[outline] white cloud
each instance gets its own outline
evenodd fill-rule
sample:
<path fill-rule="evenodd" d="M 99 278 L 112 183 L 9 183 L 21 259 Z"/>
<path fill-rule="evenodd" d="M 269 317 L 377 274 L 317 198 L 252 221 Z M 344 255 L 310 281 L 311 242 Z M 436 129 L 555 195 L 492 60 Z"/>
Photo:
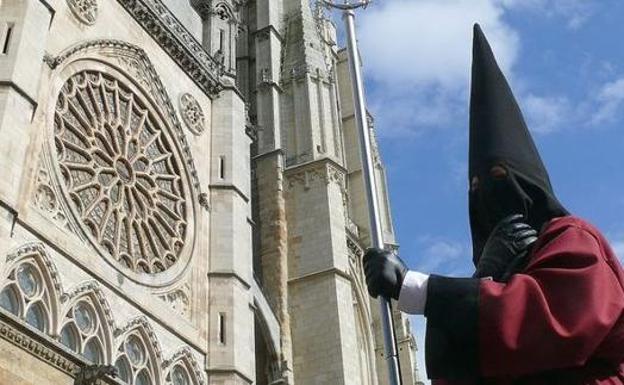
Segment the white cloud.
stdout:
<path fill-rule="evenodd" d="M 517 33 L 503 21 L 504 8 L 499 0 L 393 0 L 376 3 L 365 11 L 358 13 L 358 39 L 364 62 L 364 70 L 373 87 L 369 87 L 370 107 L 376 117 L 379 136 L 401 138 L 418 135 L 433 129 L 455 125 L 467 126 L 467 112 L 472 42 L 472 27 L 475 22 L 481 23 L 503 69 L 509 74 L 518 53 L 519 39 Z"/>
<path fill-rule="evenodd" d="M 595 0 L 390 0 L 376 3 L 364 12 L 358 13 L 358 36 L 366 74 L 369 81 L 369 104 L 378 124 L 378 132 L 381 137 L 404 138 L 451 126 L 467 127 L 468 118 L 469 80 L 470 75 L 472 27 L 475 22 L 480 23 L 506 76 L 515 84 L 513 68 L 520 49 L 520 35 L 506 21 L 505 15 L 511 12 L 530 12 L 541 17 L 556 17 L 564 19 L 569 27 L 577 28 L 587 21 L 597 7 Z M 580 106 L 559 95 L 536 95 L 527 90 L 519 96 L 530 127 L 535 133 L 548 134 L 584 121 L 576 111 Z M 593 123 L 609 120 L 624 100 L 624 96 L 607 100 L 609 90 L 605 90 L 605 95 Z"/>
<path fill-rule="evenodd" d="M 610 123 L 616 120 L 621 112 L 622 108 L 624 105 L 624 77 L 621 78 L 603 85 L 598 94 L 596 101 L 598 103 L 598 107 L 591 120 L 591 123 L 595 125 L 606 123 Z"/>
<path fill-rule="evenodd" d="M 379 134 L 384 137 L 401 138 L 420 135 L 432 128 L 438 128 L 458 122 L 466 122 L 465 110 L 466 96 L 462 98 L 439 87 L 417 87 L 405 90 L 391 86 L 381 85 L 369 90 L 369 107 L 375 115 Z"/>
<path fill-rule="evenodd" d="M 530 94 L 523 99 L 523 108 L 525 116 L 527 120 L 528 127 L 534 132 L 542 134 L 548 134 L 562 129 L 566 123 L 569 124 L 573 114 L 570 101 L 567 98 L 559 96 L 539 96 Z"/>
<path fill-rule="evenodd" d="M 469 272 L 465 271 L 472 265 L 471 249 L 470 245 L 450 239 L 442 237 L 423 236 L 418 240 L 421 245 L 421 249 L 415 269 L 421 271 L 428 273 L 434 272 L 440 274 L 455 276 L 461 275 L 466 276 Z"/>
<path fill-rule="evenodd" d="M 471 55 L 472 27 L 475 22 L 481 23 L 502 67 L 509 71 L 517 55 L 519 39 L 516 32 L 503 22 L 502 17 L 504 10 L 498 0 L 451 0 L 447 1 L 431 0 L 395 0 L 376 4 L 380 4 L 359 14 L 359 28 L 358 33 L 361 50 L 364 54 L 366 71 L 376 80 L 394 85 L 413 86 L 431 85 L 454 90 L 465 88 L 468 83 Z"/>

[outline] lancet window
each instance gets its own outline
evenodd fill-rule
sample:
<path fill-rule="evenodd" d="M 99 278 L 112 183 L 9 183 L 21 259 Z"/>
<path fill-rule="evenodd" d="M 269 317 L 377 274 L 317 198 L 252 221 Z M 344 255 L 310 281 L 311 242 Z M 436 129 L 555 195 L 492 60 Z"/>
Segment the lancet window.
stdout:
<path fill-rule="evenodd" d="M 184 364 L 180 363 L 175 365 L 169 374 L 169 380 L 168 385 L 192 385 L 195 383 L 191 379 L 189 374 Z"/>
<path fill-rule="evenodd" d="M 126 336 L 120 344 L 117 352 L 118 354 L 115 363 L 115 368 L 117 369 L 118 377 L 123 383 L 130 385 L 156 385 L 156 366 L 153 357 L 141 333 L 137 330 L 126 335 Z"/>
<path fill-rule="evenodd" d="M 16 261 L 8 273 L 0 283 L 0 306 L 1 308 L 26 322 L 30 326 L 44 333 L 48 333 L 51 329 L 52 321 L 52 290 L 50 287 L 50 280 L 45 278 L 49 275 L 38 259 L 36 253 Z"/>
<path fill-rule="evenodd" d="M 86 359 L 95 364 L 103 364 L 107 362 L 107 342 L 108 332 L 104 323 L 101 309 L 91 295 L 85 295 L 72 302 L 65 313 L 59 337 L 60 342 L 67 347 L 77 353 L 83 355 Z"/>

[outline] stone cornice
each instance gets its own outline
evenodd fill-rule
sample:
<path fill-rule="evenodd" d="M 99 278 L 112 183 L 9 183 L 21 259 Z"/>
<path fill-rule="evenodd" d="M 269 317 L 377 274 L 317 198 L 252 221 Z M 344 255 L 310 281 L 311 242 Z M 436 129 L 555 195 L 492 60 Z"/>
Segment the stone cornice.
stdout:
<path fill-rule="evenodd" d="M 228 279 L 234 279 L 240 283 L 245 289 L 245 290 L 249 290 L 251 287 L 250 283 L 244 278 L 241 275 L 234 271 L 212 271 L 214 272 L 209 272 L 207 273 L 207 277 L 223 278 Z"/>
<path fill-rule="evenodd" d="M 252 156 L 252 161 L 257 161 L 261 160 L 265 158 L 276 156 L 278 155 L 283 156 L 284 152 L 281 148 L 277 148 L 257 155 L 253 157 Z"/>
<path fill-rule="evenodd" d="M 69 377 L 76 378 L 80 371 L 84 369 L 90 364 L 84 357 L 71 351 L 59 342 L 17 319 L 11 314 L 0 308 L 0 338 L 29 353 L 44 362 L 67 374 Z M 195 384 L 206 385 L 205 377 L 201 370 L 199 365 L 188 347 L 182 347 L 167 359 L 162 360 L 161 349 L 151 326 L 143 316 L 130 321 L 125 327 L 115 332 L 120 335 L 140 327 L 147 335 L 149 340 L 153 345 L 160 364 L 157 369 L 165 372 L 178 362 L 184 362 L 195 379 Z M 110 385 L 123 384 L 118 379 L 102 376 L 91 385 Z"/>
<path fill-rule="evenodd" d="M 349 281 L 353 281 L 353 277 L 347 272 L 335 267 L 334 267 L 323 270 L 307 273 L 303 275 L 288 279 L 288 284 L 297 284 L 303 281 L 307 281 L 312 279 L 316 279 L 320 277 L 331 276 L 336 276 L 341 277 Z"/>
<path fill-rule="evenodd" d="M 270 34 L 272 34 L 281 42 L 285 41 L 284 40 L 284 39 L 280 32 L 274 27 L 275 26 L 271 24 L 257 30 L 253 32 L 252 31 L 253 36 L 260 40 L 268 39 Z"/>
<path fill-rule="evenodd" d="M 210 375 L 210 374 L 233 375 L 240 377 L 244 381 L 250 384 L 254 382 L 249 376 L 241 371 L 234 367 L 228 366 L 224 366 L 220 367 L 215 365 L 214 367 L 210 367 L 206 368 L 206 372 Z"/>
<path fill-rule="evenodd" d="M 221 79 L 223 72 L 223 67 L 209 55 L 195 38 L 160 0 L 117 0 L 124 8 L 180 67 L 207 95 L 214 99 L 223 88 L 224 84 Z"/>
<path fill-rule="evenodd" d="M 24 324 L 2 310 L 0 310 L 0 338 L 29 353 L 44 362 L 52 366 L 65 373 L 70 377 L 75 378 L 79 371 L 88 365 L 86 359 L 70 351 L 59 343 L 46 336 L 43 335 L 29 326 Z M 94 385 L 109 384 L 119 384 L 121 383 L 109 377 L 103 377 L 95 382 Z"/>
<path fill-rule="evenodd" d="M 11 81 L 1 80 L 0 81 L 0 88 L 2 87 L 6 87 L 12 89 L 16 92 L 23 98 L 33 107 L 33 111 L 37 109 L 38 104 L 29 94 L 16 83 Z"/>
<path fill-rule="evenodd" d="M 307 190 L 315 180 L 323 180 L 327 184 L 334 182 L 339 185 L 342 191 L 346 191 L 346 186 L 345 177 L 347 173 L 344 167 L 339 164 L 335 161 L 329 158 L 319 159 L 291 166 L 285 170 L 284 174 L 288 179 L 290 189 L 297 184 L 303 184 Z"/>
<path fill-rule="evenodd" d="M 229 183 L 219 183 L 215 184 L 211 184 L 208 189 L 215 190 L 221 190 L 232 191 L 236 193 L 239 197 L 245 201 L 247 204 L 250 200 L 249 196 L 243 192 L 240 188 L 233 184 Z"/>

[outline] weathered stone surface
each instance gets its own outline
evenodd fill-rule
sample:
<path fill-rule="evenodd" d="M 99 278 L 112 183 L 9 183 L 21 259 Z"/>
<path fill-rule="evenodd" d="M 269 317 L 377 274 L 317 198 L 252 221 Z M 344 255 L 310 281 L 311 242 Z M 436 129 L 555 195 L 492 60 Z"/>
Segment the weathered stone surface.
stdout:
<path fill-rule="evenodd" d="M 386 383 L 379 359 L 380 339 L 375 302 L 367 297 L 361 269 L 362 250 L 367 241 L 365 200 L 359 174 L 359 157 L 349 104 L 350 84 L 331 23 L 306 0 L 195 0 L 188 2 L 168 0 L 0 0 L 0 148 L 0 383 L 29 384 L 74 384 L 80 373 L 102 373 L 96 384 L 137 383 L 139 376 L 154 385 L 207 384 L 374 385 Z M 414 374 L 406 383 L 417 381 L 411 352 L 416 347 L 405 319 L 397 313 L 398 331 L 404 370 Z M 394 243 L 388 198 L 382 202 L 387 240 Z M 386 197 L 381 159 L 377 156 L 380 195 Z M 108 365 L 117 366 L 118 380 L 97 369 Z"/>

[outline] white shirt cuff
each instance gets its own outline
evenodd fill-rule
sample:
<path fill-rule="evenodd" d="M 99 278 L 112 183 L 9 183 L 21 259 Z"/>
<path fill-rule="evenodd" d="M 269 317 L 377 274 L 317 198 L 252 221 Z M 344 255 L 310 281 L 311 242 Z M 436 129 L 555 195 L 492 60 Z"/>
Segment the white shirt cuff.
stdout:
<path fill-rule="evenodd" d="M 427 297 L 427 286 L 429 275 L 414 271 L 408 271 L 405 277 L 399 294 L 398 307 L 403 312 L 411 314 L 424 314 Z"/>

